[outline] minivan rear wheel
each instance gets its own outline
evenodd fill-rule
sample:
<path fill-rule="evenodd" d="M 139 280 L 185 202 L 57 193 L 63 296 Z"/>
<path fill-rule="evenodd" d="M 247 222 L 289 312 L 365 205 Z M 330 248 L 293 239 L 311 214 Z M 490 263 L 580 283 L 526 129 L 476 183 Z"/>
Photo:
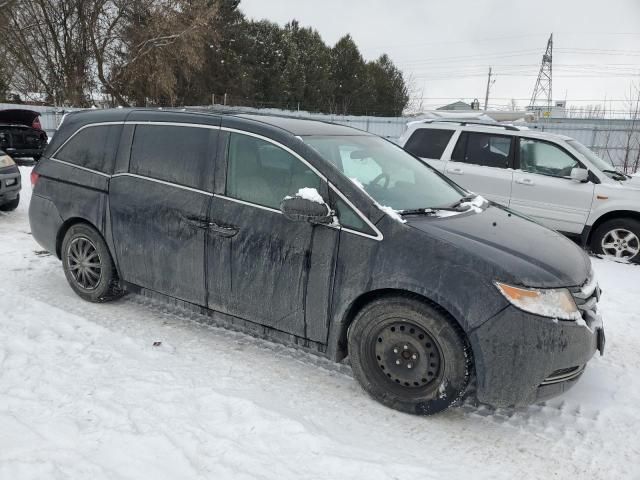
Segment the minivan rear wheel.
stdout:
<path fill-rule="evenodd" d="M 364 389 L 375 399 L 392 408 L 412 414 L 431 415 L 447 409 L 461 399 L 469 383 L 471 361 L 470 348 L 460 332 L 459 327 L 440 309 L 416 298 L 399 296 L 383 298 L 372 302 L 360 310 L 350 327 L 348 336 L 349 354 L 354 375 Z"/>
<path fill-rule="evenodd" d="M 91 226 L 84 224 L 72 225 L 66 233 L 62 245 L 61 254 L 65 276 L 73 290 L 82 298 L 91 302 L 105 302 L 119 297 L 124 294 L 119 286 L 118 278 L 114 263 L 102 236 Z"/>
<path fill-rule="evenodd" d="M 617 259 L 636 263 L 640 263 L 640 221 L 629 218 L 619 218 L 610 220 L 605 222 L 596 229 L 592 236 L 591 247 L 595 253 L 611 257 Z"/>

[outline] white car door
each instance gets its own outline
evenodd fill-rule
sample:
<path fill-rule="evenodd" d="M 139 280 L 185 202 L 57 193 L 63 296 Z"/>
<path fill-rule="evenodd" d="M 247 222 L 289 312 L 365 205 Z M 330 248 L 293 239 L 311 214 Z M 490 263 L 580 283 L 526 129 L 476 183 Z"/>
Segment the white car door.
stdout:
<path fill-rule="evenodd" d="M 488 199 L 508 207 L 511 193 L 513 174 L 513 153 L 515 140 L 512 136 L 489 133 L 464 131 L 460 135 L 456 145 L 451 155 L 451 159 L 445 164 L 444 174 L 468 190 L 481 195 Z"/>
<path fill-rule="evenodd" d="M 581 233 L 591 210 L 595 185 L 591 182 L 581 183 L 570 178 L 572 168 L 585 168 L 582 164 L 567 151 L 554 143 L 537 139 L 520 137 L 517 157 L 520 169 L 515 171 L 513 183 L 510 207 L 556 230 L 571 233 Z"/>
<path fill-rule="evenodd" d="M 436 128 L 430 127 L 428 128 L 418 128 L 410 135 L 403 148 L 414 155 L 424 160 L 431 166 L 440 172 L 443 172 L 445 163 L 442 159 L 445 151 L 455 131 L 449 128 Z"/>

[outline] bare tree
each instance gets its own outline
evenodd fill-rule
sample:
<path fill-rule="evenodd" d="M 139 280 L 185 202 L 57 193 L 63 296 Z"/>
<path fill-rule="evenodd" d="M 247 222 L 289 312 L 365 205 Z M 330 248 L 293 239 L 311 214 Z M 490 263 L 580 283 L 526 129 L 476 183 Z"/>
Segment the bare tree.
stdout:
<path fill-rule="evenodd" d="M 10 63 L 16 67 L 13 73 L 12 85 L 23 94 L 27 95 L 31 92 L 44 92 L 48 100 L 57 105 L 65 104 L 83 106 L 87 104 L 86 93 L 90 80 L 88 72 L 90 58 L 81 16 L 83 0 L 7 0 L 0 12 L 0 42 L 6 50 Z"/>
<path fill-rule="evenodd" d="M 640 125 L 640 86 L 634 82 L 630 85 L 628 101 L 628 112 L 630 123 L 625 135 L 625 139 L 623 163 L 622 167 L 625 173 L 631 173 L 636 171 L 638 167 L 638 157 L 640 157 L 640 132 L 637 130 Z M 637 147 L 639 150 L 637 155 L 633 152 Z"/>

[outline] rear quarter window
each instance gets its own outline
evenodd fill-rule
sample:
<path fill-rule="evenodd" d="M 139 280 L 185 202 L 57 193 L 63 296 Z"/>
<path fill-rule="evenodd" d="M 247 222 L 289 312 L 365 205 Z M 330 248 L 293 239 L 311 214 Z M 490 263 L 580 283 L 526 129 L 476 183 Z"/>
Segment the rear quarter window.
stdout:
<path fill-rule="evenodd" d="M 113 173 L 114 164 L 122 129 L 122 125 L 102 125 L 100 126 L 89 126 L 79 131 L 66 143 L 56 153 L 54 158 L 60 160 L 89 169 L 109 174 Z"/>
<path fill-rule="evenodd" d="M 405 150 L 414 155 L 422 158 L 439 159 L 441 158 L 454 132 L 453 130 L 435 129 L 421 129 L 415 130 L 405 145 Z"/>

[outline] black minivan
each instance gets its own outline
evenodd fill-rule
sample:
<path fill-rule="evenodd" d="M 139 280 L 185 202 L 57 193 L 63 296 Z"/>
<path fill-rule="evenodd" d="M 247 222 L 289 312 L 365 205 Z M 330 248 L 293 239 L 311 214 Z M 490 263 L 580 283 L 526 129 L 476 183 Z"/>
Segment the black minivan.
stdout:
<path fill-rule="evenodd" d="M 356 378 L 371 396 L 388 406 L 410 413 L 431 414 L 458 403 L 474 377 L 478 401 L 496 406 L 524 405 L 561 393 L 576 382 L 596 350 L 604 351 L 604 332 L 596 306 L 600 293 L 588 257 L 570 239 L 467 192 L 391 142 L 352 128 L 315 121 L 259 115 L 225 115 L 137 109 L 116 109 L 68 114 L 32 174 L 33 192 L 29 213 L 32 232 L 39 244 L 62 259 L 65 275 L 74 291 L 88 301 L 103 302 L 133 290 L 188 305 L 236 328 L 297 345 L 339 361 L 348 356 Z"/>

